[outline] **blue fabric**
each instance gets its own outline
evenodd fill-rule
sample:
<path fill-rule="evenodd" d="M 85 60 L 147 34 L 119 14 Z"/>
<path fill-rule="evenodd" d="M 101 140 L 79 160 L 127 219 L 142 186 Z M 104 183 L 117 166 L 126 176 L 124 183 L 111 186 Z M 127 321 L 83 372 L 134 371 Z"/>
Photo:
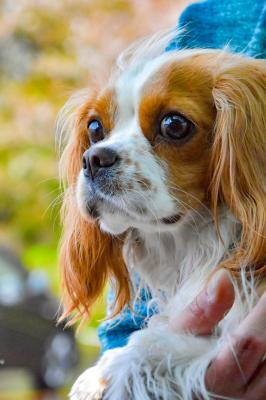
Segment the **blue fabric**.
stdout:
<path fill-rule="evenodd" d="M 185 10 L 179 18 L 178 28 L 184 28 L 184 33 L 178 35 L 176 39 L 170 43 L 166 50 L 168 51 L 183 48 L 222 48 L 227 45 L 231 51 L 238 52 L 242 52 L 250 56 L 258 58 L 266 58 L 266 6 L 264 0 L 208 0 L 197 3 L 194 3 Z M 125 345 L 131 333 L 144 327 L 147 319 L 157 310 L 149 310 L 147 305 L 150 298 L 146 296 L 142 293 L 141 299 L 134 306 L 134 314 L 127 306 L 120 315 L 109 321 L 104 322 L 99 329 L 99 336 L 102 347 L 102 352 L 115 347 L 120 347 Z M 113 301 L 113 294 L 110 290 L 108 301 L 110 305 Z"/>
<path fill-rule="evenodd" d="M 129 337 L 133 332 L 146 326 L 146 322 L 156 311 L 156 305 L 151 303 L 150 305 L 151 295 L 146 291 L 142 290 L 138 300 L 131 305 L 132 309 L 129 307 L 124 307 L 123 311 L 116 317 L 110 320 L 107 320 L 101 324 L 98 330 L 98 333 L 102 348 L 102 352 L 112 348 L 124 346 L 126 344 Z M 107 303 L 108 303 L 107 317 L 111 315 L 113 310 L 112 308 L 114 304 L 114 292 L 110 288 L 108 295 Z"/>
<path fill-rule="evenodd" d="M 266 58 L 266 7 L 265 0 L 225 0 L 221 1 L 213 0 L 209 0 L 196 3 L 194 3 L 187 7 L 180 17 L 178 27 L 184 31 L 168 46 L 167 50 L 171 50 L 183 48 L 224 48 L 226 45 L 232 52 L 242 52 L 250 56 L 258 58 Z"/>

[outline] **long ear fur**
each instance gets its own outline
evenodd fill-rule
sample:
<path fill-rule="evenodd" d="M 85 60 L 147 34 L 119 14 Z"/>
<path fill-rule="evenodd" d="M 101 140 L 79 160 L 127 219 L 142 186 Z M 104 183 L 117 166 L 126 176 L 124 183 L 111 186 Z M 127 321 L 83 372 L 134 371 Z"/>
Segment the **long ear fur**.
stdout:
<path fill-rule="evenodd" d="M 61 124 L 59 122 L 59 131 L 69 126 L 71 131 L 68 143 L 65 148 L 61 161 L 61 169 L 66 179 L 67 188 L 65 192 L 64 201 L 62 209 L 63 231 L 60 253 L 60 263 L 63 293 L 64 312 L 62 318 L 70 317 L 71 322 L 88 317 L 93 304 L 102 293 L 108 279 L 114 277 L 115 281 L 116 297 L 115 302 L 116 306 L 113 315 L 120 311 L 125 304 L 129 302 L 130 296 L 128 273 L 122 257 L 121 246 L 122 240 L 103 233 L 94 221 L 89 222 L 82 217 L 78 211 L 75 192 L 77 178 L 81 168 L 82 155 L 88 146 L 87 136 L 86 119 L 91 100 L 83 96 L 79 105 L 75 100 L 74 111 L 69 103 L 63 110 L 64 115 Z M 69 124 L 64 124 L 67 117 Z"/>
<path fill-rule="evenodd" d="M 211 167 L 213 178 L 211 188 L 212 207 L 217 221 L 217 210 L 218 204 L 226 204 L 242 225 L 242 229 L 240 241 L 232 256 L 224 262 L 222 266 L 236 272 L 243 266 L 249 269 L 255 270 L 256 274 L 266 275 L 266 142 L 266 65 L 264 61 L 243 59 L 239 57 L 238 64 L 221 73 L 216 79 L 213 95 L 217 111 L 213 153 Z"/>

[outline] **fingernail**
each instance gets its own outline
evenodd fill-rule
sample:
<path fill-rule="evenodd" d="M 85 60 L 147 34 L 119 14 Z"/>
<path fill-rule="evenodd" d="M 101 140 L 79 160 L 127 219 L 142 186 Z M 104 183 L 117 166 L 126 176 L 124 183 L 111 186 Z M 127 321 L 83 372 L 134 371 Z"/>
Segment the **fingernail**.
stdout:
<path fill-rule="evenodd" d="M 209 304 L 210 303 L 214 303 L 217 299 L 219 285 L 221 281 L 227 274 L 227 273 L 224 269 L 220 269 L 222 270 L 217 271 L 213 277 L 212 276 L 211 280 L 207 286 L 206 291 Z"/>

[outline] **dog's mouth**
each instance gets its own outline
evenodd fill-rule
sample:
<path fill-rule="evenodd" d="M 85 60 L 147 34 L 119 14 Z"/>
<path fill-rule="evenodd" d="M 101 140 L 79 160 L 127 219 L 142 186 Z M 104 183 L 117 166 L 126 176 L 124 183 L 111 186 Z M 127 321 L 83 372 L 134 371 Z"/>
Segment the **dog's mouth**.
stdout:
<path fill-rule="evenodd" d="M 114 217 L 115 221 L 123 221 L 127 224 L 132 224 L 133 227 L 138 225 L 150 227 L 162 226 L 171 226 L 176 224 L 182 219 L 183 215 L 182 213 L 176 213 L 169 216 L 161 217 L 158 214 L 158 218 L 153 218 L 144 212 L 142 211 L 145 209 L 140 209 L 140 206 L 133 205 L 127 209 L 120 204 L 117 198 L 115 201 L 110 198 L 105 198 L 94 192 L 92 197 L 85 202 L 86 213 L 89 218 L 95 220 L 99 222 L 105 221 L 106 215 L 109 220 Z"/>
<path fill-rule="evenodd" d="M 86 206 L 86 210 L 89 216 L 93 219 L 97 219 L 101 216 L 100 215 L 98 208 L 96 204 L 91 204 L 87 203 Z"/>
<path fill-rule="evenodd" d="M 166 225 L 171 225 L 175 224 L 181 220 L 182 216 L 181 214 L 175 214 L 173 215 L 168 217 L 160 218 L 157 219 L 152 221 L 152 224 L 158 224 L 158 223 Z M 87 211 L 91 218 L 98 220 L 101 216 L 101 214 L 96 204 L 93 205 L 87 205 Z M 125 213 L 121 213 L 122 215 L 124 214 L 124 216 L 130 217 L 130 215 L 124 212 Z M 144 223 L 146 222 L 144 221 L 143 221 Z"/>

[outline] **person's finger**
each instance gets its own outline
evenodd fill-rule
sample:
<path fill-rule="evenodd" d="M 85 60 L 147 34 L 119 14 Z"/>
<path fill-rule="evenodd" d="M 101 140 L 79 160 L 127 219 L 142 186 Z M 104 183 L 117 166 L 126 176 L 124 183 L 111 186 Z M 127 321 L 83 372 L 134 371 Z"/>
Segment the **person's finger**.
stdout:
<path fill-rule="evenodd" d="M 254 378 L 249 384 L 246 391 L 245 397 L 249 400 L 262 400 L 266 399 L 266 361 L 264 361 L 260 366 Z"/>
<path fill-rule="evenodd" d="M 266 294 L 265 292 L 254 308 L 236 330 L 236 335 L 241 336 L 250 334 L 263 339 L 266 341 L 265 333 L 266 329 L 266 317 L 265 319 L 266 311 Z"/>
<path fill-rule="evenodd" d="M 239 339 L 224 348 L 212 363 L 208 369 L 206 376 L 206 386 L 208 390 L 216 394 L 225 395 L 232 395 L 244 389 L 247 383 L 256 370 L 262 359 L 262 344 L 253 338 L 247 336 L 247 337 Z"/>
<path fill-rule="evenodd" d="M 198 335 L 207 335 L 211 333 L 216 325 L 224 316 L 227 311 L 232 307 L 234 300 L 234 289 L 227 272 L 224 269 L 215 274 L 207 286 L 194 300 L 186 309 L 177 316 L 173 316 L 169 323 L 172 330 L 177 331 L 189 332 Z"/>
<path fill-rule="evenodd" d="M 245 368 L 243 365 L 243 369 L 246 380 L 248 381 L 251 377 L 264 356 L 266 351 L 266 334 L 265 336 L 266 328 L 266 292 L 261 298 L 255 307 L 249 315 L 245 319 L 240 325 L 235 332 L 234 335 L 236 338 L 240 338 L 246 342 L 246 346 L 249 348 L 251 347 L 254 354 L 252 357 L 254 358 L 254 366 L 249 362 Z M 255 359 L 257 356 L 257 364 Z"/>
<path fill-rule="evenodd" d="M 232 337 L 228 339 L 228 342 L 220 352 L 209 368 L 206 375 L 206 384 L 210 391 L 214 391 L 215 393 L 225 395 L 229 393 L 232 394 L 244 388 L 252 378 L 261 362 L 266 351 L 266 321 L 265 317 L 266 313 L 266 293 L 252 311 L 240 325 L 234 333 Z M 230 386 L 228 389 L 228 382 L 230 382 Z"/>

